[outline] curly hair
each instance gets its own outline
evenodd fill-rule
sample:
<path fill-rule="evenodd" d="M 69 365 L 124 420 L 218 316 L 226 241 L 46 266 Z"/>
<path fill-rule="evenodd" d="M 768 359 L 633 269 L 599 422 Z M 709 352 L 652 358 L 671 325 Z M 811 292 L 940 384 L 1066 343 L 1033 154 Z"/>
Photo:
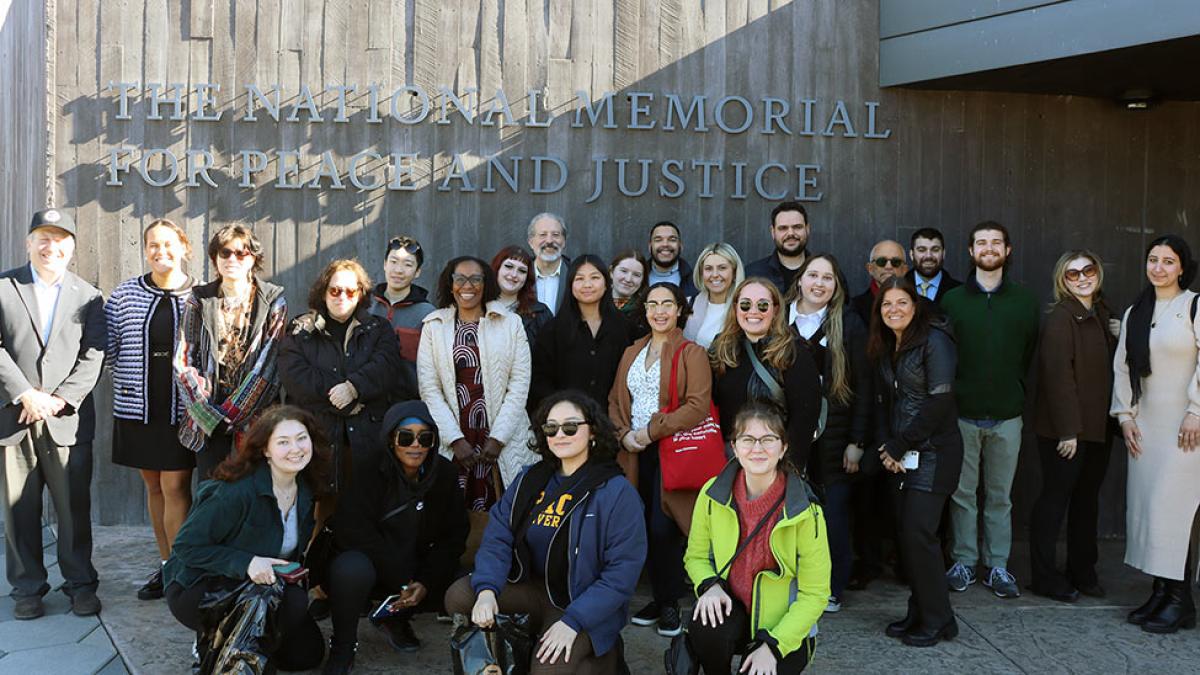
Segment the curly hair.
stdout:
<path fill-rule="evenodd" d="M 615 461 L 619 447 L 615 428 L 605 408 L 584 392 L 574 389 L 568 389 L 555 392 L 543 398 L 530 421 L 533 434 L 528 443 L 530 449 L 538 453 L 542 458 L 559 461 L 550 449 L 547 438 L 542 429 L 552 408 L 559 403 L 566 402 L 578 408 L 587 424 L 587 431 L 590 436 L 591 444 L 588 450 L 588 462 L 608 462 Z"/>
<path fill-rule="evenodd" d="M 372 288 L 372 283 L 368 274 L 361 264 L 355 259 L 339 259 L 331 262 L 325 267 L 310 287 L 307 298 L 307 304 L 310 309 L 320 312 L 325 311 L 326 307 L 325 295 L 332 278 L 338 271 L 349 271 L 355 274 L 358 291 L 357 301 L 361 304 L 365 298 L 369 298 Z"/>
<path fill-rule="evenodd" d="M 436 288 L 437 308 L 445 308 L 455 306 L 452 277 L 457 267 L 462 263 L 473 262 L 479 266 L 484 278 L 482 306 L 497 299 L 500 294 L 500 290 L 495 272 L 486 262 L 476 256 L 460 256 L 450 260 L 445 266 L 439 276 Z"/>
<path fill-rule="evenodd" d="M 490 266 L 494 274 L 499 276 L 501 267 L 505 261 L 512 259 L 520 262 L 526 266 L 527 270 L 525 282 L 517 293 L 517 313 L 522 316 L 530 316 L 533 311 L 533 305 L 537 302 L 535 278 L 533 257 L 524 246 L 516 245 L 510 245 L 501 249 L 493 258 Z"/>
<path fill-rule="evenodd" d="M 305 427 L 311 439 L 313 453 L 310 462 L 300 473 L 300 478 L 306 481 L 315 494 L 322 495 L 330 492 L 331 461 L 331 451 L 323 431 L 312 414 L 298 406 L 279 404 L 267 408 L 254 421 L 233 454 L 226 458 L 213 472 L 214 479 L 226 482 L 234 482 L 254 473 L 259 466 L 267 462 L 265 451 L 276 427 L 286 421 L 297 421 Z"/>
<path fill-rule="evenodd" d="M 737 320 L 737 304 L 742 291 L 752 285 L 762 286 L 769 294 L 776 311 L 765 339 L 767 343 L 762 355 L 764 362 L 782 372 L 790 368 L 795 359 L 796 349 L 792 333 L 788 326 L 781 294 L 773 283 L 761 277 L 749 277 L 737 286 L 731 297 L 732 304 L 724 319 L 722 328 L 713 341 L 709 350 L 710 363 L 718 376 L 725 374 L 726 369 L 738 367 L 744 334 Z"/>

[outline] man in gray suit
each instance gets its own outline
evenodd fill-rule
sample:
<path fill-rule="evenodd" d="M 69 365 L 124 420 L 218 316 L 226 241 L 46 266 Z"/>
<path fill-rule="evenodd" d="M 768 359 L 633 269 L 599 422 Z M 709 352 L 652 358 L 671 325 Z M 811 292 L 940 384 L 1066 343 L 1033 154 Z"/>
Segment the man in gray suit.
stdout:
<path fill-rule="evenodd" d="M 75 249 L 75 225 L 68 214 L 52 208 L 34 215 L 26 242 L 30 263 L 0 274 L 0 449 L 4 452 L 6 557 L 7 577 L 15 600 L 14 615 L 17 619 L 35 619 L 43 614 L 42 596 L 50 590 L 43 560 L 41 529 L 43 486 L 48 488 L 58 517 L 58 562 L 75 615 L 97 615 L 101 607 L 95 592 L 99 581 L 91 560 L 90 490 L 95 413 L 91 393 L 100 375 L 104 357 L 105 323 L 102 294 L 67 268 Z"/>

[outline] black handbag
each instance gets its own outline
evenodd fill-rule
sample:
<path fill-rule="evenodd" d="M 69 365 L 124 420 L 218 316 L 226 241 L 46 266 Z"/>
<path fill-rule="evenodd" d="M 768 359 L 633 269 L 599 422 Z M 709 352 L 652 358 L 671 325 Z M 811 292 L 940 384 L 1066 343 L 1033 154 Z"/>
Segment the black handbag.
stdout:
<path fill-rule="evenodd" d="M 454 675 L 523 675 L 529 672 L 533 654 L 534 639 L 527 614 L 496 614 L 494 627 L 486 629 L 467 623 L 457 627 L 451 637 L 451 655 Z"/>
<path fill-rule="evenodd" d="M 697 661 L 688 641 L 690 617 L 682 622 L 684 630 L 678 635 L 673 637 L 670 644 L 664 654 L 664 668 L 667 675 L 697 675 L 701 667 Z M 730 558 L 716 575 L 719 580 L 728 571 L 733 563 L 741 554 L 749 544 L 759 533 L 783 503 L 786 496 L 786 490 L 759 521 L 750 533 Z"/>

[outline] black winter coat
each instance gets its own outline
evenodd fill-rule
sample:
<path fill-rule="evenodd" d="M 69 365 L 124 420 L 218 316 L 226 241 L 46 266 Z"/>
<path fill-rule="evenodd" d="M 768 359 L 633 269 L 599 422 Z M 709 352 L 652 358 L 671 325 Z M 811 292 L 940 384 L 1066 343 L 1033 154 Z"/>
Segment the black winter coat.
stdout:
<path fill-rule="evenodd" d="M 614 308 L 602 317 L 599 331 L 594 337 L 586 324 L 564 306 L 564 310 L 542 328 L 532 349 L 532 376 L 527 406 L 531 416 L 543 398 L 553 392 L 570 388 L 581 390 L 605 407 L 623 352 L 633 341 L 630 323 L 622 313 Z"/>
<path fill-rule="evenodd" d="M 953 389 L 957 364 L 956 346 L 953 337 L 939 325 L 931 327 L 926 337 L 891 358 L 880 359 L 878 371 L 877 439 L 874 452 L 882 445 L 891 457 L 898 460 L 909 450 L 919 450 L 919 467 L 902 475 L 902 488 L 949 495 L 957 488 L 963 455 L 962 441 L 957 422 L 957 410 Z"/>
<path fill-rule="evenodd" d="M 386 450 L 379 452 L 377 466 L 356 475 L 354 489 L 341 495 L 333 521 L 334 542 L 337 552 L 356 550 L 368 556 L 377 574 L 377 585 L 389 594 L 400 592 L 401 587 L 413 581 L 421 582 L 432 595 L 443 593 L 454 579 L 470 528 L 463 494 L 458 484 L 458 470 L 451 461 L 439 456 L 435 448 L 429 452 L 416 482 L 409 482 L 394 454 Z"/>
<path fill-rule="evenodd" d="M 786 397 L 786 409 L 782 410 L 787 426 L 789 454 L 796 466 L 803 467 L 808 463 L 813 441 L 813 435 L 819 420 L 820 408 L 820 383 L 818 371 L 811 354 L 800 344 L 796 344 L 796 357 L 792 365 L 781 374 L 771 373 L 782 386 Z M 743 342 L 743 349 L 739 351 L 738 364 L 735 368 L 726 368 L 723 374 L 713 373 L 712 398 L 718 408 L 722 433 L 731 442 L 736 414 L 750 400 L 773 404 L 769 391 L 756 373 L 751 359 L 747 356 Z M 764 362 L 764 367 L 771 371 L 770 367 Z"/>
<path fill-rule="evenodd" d="M 876 453 L 871 453 L 868 445 L 873 431 L 875 398 L 874 394 L 875 374 L 866 354 L 867 330 L 856 312 L 850 306 L 844 306 L 842 312 L 843 346 L 848 358 L 849 372 L 852 399 L 848 405 L 838 404 L 827 393 L 833 377 L 833 360 L 827 347 L 819 344 L 826 333 L 824 324 L 810 339 L 798 338 L 813 356 L 822 375 L 822 380 L 828 405 L 825 429 L 809 462 L 810 477 L 819 484 L 826 485 L 850 478 L 843 470 L 843 456 L 848 443 L 859 444 L 865 451 L 859 467 L 865 472 L 874 472 L 881 467 Z"/>
<path fill-rule="evenodd" d="M 372 315 L 361 309 L 352 317 L 344 344 L 339 345 L 326 326 L 327 318 L 319 312 L 310 311 L 293 319 L 282 341 L 278 362 L 279 373 L 288 401 L 306 409 L 316 415 L 336 454 L 348 443 L 354 458 L 366 458 L 377 447 L 380 426 L 384 415 L 397 393 L 397 384 L 402 378 L 402 364 L 397 337 L 387 319 Z M 332 387 L 348 380 L 353 384 L 359 397 L 344 409 L 335 408 L 329 401 L 328 392 Z"/>

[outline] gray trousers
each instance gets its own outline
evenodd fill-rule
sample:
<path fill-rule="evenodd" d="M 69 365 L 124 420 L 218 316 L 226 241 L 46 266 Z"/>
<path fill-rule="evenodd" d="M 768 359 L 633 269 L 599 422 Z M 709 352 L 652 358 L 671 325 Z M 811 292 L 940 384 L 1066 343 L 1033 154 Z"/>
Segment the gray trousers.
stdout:
<path fill-rule="evenodd" d="M 6 561 L 6 575 L 14 597 L 43 596 L 50 590 L 43 558 L 42 531 L 42 487 L 48 488 L 56 511 L 58 528 L 57 549 L 59 567 L 65 581 L 64 590 L 69 596 L 83 589 L 95 591 L 98 585 L 97 573 L 92 563 L 92 537 L 90 517 L 90 486 L 93 469 L 92 447 L 90 442 L 68 447 L 57 446 L 46 430 L 44 422 L 31 425 L 30 432 L 18 446 L 3 446 L 6 496 L 4 506 Z"/>

